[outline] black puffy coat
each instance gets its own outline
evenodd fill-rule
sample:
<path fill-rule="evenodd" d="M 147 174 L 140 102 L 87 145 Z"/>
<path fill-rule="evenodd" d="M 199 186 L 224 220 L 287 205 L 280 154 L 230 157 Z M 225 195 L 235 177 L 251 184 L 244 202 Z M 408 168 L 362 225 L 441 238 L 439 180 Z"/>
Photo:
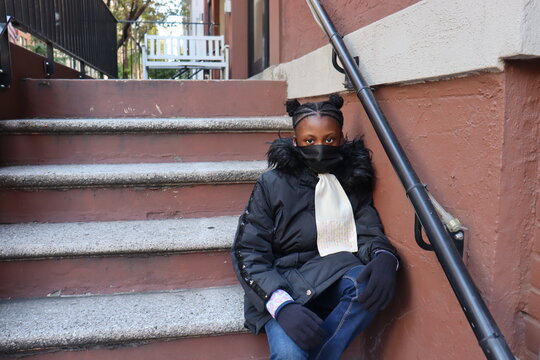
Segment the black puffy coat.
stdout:
<path fill-rule="evenodd" d="M 316 174 L 307 167 L 301 155 L 292 142 L 292 137 L 276 139 L 267 152 L 269 166 L 273 167 L 258 178 L 246 207 L 240 218 L 231 253 L 234 270 L 245 292 L 244 302 L 245 326 L 255 333 L 259 333 L 267 321 L 271 318 L 265 307 L 266 302 L 276 289 L 285 289 L 299 304 L 304 304 L 321 293 L 353 266 L 368 263 L 378 248 L 397 253 L 383 232 L 383 228 L 377 213 L 372 204 L 372 192 L 374 175 L 369 152 L 359 138 L 341 145 L 341 153 L 344 159 L 340 167 L 331 172 L 337 177 L 348 196 L 351 203 L 356 223 L 359 249 L 357 253 L 341 252 L 322 257 L 318 254 L 316 238 L 317 234 L 314 210 L 314 192 L 318 179 Z"/>

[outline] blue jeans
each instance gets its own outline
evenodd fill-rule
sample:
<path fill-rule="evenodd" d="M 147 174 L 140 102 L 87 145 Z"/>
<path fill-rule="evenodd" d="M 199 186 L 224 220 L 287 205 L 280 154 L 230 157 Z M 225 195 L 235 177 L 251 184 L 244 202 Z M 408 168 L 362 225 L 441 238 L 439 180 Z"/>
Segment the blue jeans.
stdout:
<path fill-rule="evenodd" d="M 272 319 L 266 323 L 265 328 L 270 348 L 271 360 L 330 360 L 334 359 L 338 360 L 349 344 L 373 319 L 376 314 L 365 310 L 358 301 L 360 295 L 364 290 L 367 283 L 357 283 L 356 279 L 364 268 L 364 264 L 352 268 L 339 280 L 306 306 L 325 319 L 322 326 L 327 334 L 321 345 L 309 352 L 302 350 L 283 330 L 276 320 Z"/>

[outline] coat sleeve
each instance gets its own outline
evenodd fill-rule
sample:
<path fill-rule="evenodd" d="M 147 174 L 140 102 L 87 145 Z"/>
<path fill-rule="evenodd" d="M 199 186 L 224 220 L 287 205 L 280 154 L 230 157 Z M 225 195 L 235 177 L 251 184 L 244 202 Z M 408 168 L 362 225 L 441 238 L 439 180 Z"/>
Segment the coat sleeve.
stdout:
<path fill-rule="evenodd" d="M 358 256 L 362 262 L 366 264 L 371 261 L 377 250 L 385 250 L 394 254 L 399 262 L 399 257 L 396 250 L 384 233 L 384 229 L 377 212 L 370 200 L 357 207 L 355 211 L 355 219 L 357 232 L 358 246 Z"/>
<path fill-rule="evenodd" d="M 231 251 L 232 262 L 236 275 L 242 286 L 249 301 L 260 311 L 266 310 L 265 305 L 274 291 L 281 288 L 287 291 L 288 285 L 286 281 L 274 267 L 274 257 L 272 247 L 274 224 L 273 211 L 268 200 L 267 191 L 264 185 L 264 181 L 261 176 L 256 182 L 247 205 L 239 220 L 234 242 Z"/>

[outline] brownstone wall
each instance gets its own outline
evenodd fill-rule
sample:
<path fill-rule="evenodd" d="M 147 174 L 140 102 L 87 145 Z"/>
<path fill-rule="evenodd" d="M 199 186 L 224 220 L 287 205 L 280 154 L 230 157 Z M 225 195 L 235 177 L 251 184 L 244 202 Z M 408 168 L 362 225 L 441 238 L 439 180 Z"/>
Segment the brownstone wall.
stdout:
<path fill-rule="evenodd" d="M 421 179 L 436 198 L 470 229 L 466 232 L 465 263 L 511 347 L 521 358 L 530 359 L 538 351 L 539 315 L 540 257 L 538 250 L 531 256 L 537 218 L 538 160 L 538 97 L 535 92 L 540 80 L 539 61 L 509 63 L 504 73 L 475 75 L 456 79 L 404 86 L 386 86 L 377 88 L 375 95 Z M 375 204 L 380 213 L 388 235 L 399 250 L 403 260 L 396 297 L 391 306 L 368 330 L 364 338 L 367 357 L 374 360 L 387 359 L 471 360 L 484 358 L 476 339 L 434 254 L 420 249 L 415 242 L 413 232 L 413 209 L 354 93 L 344 93 L 346 130 L 350 138 L 363 133 L 367 146 L 372 149 L 378 182 L 375 194 Z M 529 290 L 529 276 L 533 287 Z M 320 100 L 324 97 L 303 100 Z"/>
<path fill-rule="evenodd" d="M 12 69 L 12 83 L 9 89 L 4 90 L 0 90 L 0 119 L 13 119 L 20 118 L 25 111 L 24 107 L 27 102 L 23 84 L 25 78 L 42 79 L 46 77 L 43 63 L 45 58 L 22 47 L 10 43 L 10 49 Z M 51 78 L 56 79 L 75 79 L 79 78 L 79 72 L 65 66 L 55 63 L 55 72 Z"/>
<path fill-rule="evenodd" d="M 517 302 L 521 313 L 515 326 L 518 331 L 524 331 L 524 337 L 522 346 L 524 359 L 537 360 L 540 355 L 540 204 L 538 196 L 540 189 L 540 170 L 538 158 L 540 132 L 539 128 L 540 116 L 540 60 L 510 62 L 506 72 L 507 81 L 505 123 L 505 133 L 503 155 L 503 181 L 501 185 L 502 202 L 501 207 L 501 235 L 504 239 L 497 250 L 497 264 L 502 264 L 493 275 L 495 287 L 499 285 L 495 291 L 494 298 L 499 299 L 498 311 L 503 312 L 509 300 L 514 299 L 513 303 Z M 518 300 L 512 295 L 518 291 L 520 295 Z"/>
<path fill-rule="evenodd" d="M 222 28 L 225 36 L 225 42 L 230 45 L 230 79 L 244 79 L 248 77 L 248 0 L 235 0 L 232 5 L 232 12 L 224 16 L 225 23 Z"/>
<path fill-rule="evenodd" d="M 328 40 L 322 29 L 316 23 L 305 1 L 294 1 L 280 0 L 281 10 L 281 21 L 280 62 L 287 62 L 300 57 L 327 44 Z M 350 0 L 320 0 L 336 27 L 338 32 L 343 36 L 349 33 L 405 8 L 419 1 L 417 0 L 399 0 L 393 1 L 371 0 L 364 1 Z M 271 20 L 271 27 L 277 25 Z"/>
<path fill-rule="evenodd" d="M 272 0 L 270 4 L 269 26 L 270 36 L 270 65 L 287 62 L 300 57 L 328 43 L 328 39 L 315 21 L 306 2 L 302 1 Z M 365 1 L 343 0 L 320 0 L 321 4 L 325 7 L 341 35 L 345 35 L 351 32 L 403 9 L 419 1 L 417 0 L 401 0 L 393 1 L 371 0 Z M 224 15 L 225 23 L 222 30 L 226 37 L 226 41 L 231 47 L 231 78 L 238 79 L 247 78 L 247 34 L 248 0 L 234 0 L 232 6 L 232 13 Z"/>

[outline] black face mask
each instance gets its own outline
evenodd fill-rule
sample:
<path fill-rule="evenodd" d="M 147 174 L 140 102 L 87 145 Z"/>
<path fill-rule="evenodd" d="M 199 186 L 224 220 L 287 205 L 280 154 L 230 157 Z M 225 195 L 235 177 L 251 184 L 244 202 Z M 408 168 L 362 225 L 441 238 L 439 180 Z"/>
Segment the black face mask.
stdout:
<path fill-rule="evenodd" d="M 296 146 L 304 158 L 309 167 L 318 173 L 328 173 L 338 165 L 340 164 L 343 158 L 340 152 L 340 146 L 322 145 L 311 145 L 307 146 Z"/>

